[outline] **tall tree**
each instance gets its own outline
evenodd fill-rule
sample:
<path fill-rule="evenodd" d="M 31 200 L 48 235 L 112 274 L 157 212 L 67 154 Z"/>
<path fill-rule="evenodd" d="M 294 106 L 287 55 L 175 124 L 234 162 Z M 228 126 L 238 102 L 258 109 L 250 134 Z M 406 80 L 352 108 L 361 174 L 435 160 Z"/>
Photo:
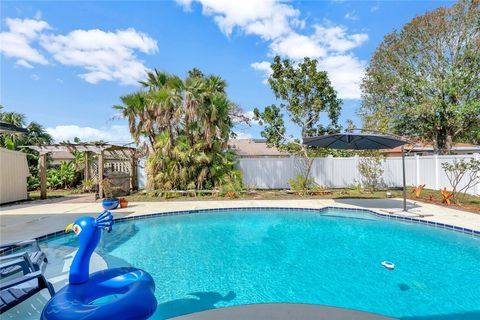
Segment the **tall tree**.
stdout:
<path fill-rule="evenodd" d="M 287 141 L 282 118 L 286 114 L 291 122 L 298 127 L 302 136 L 313 136 L 329 131 L 338 129 L 338 120 L 341 109 L 341 102 L 331 84 L 326 71 L 318 71 L 317 60 L 306 57 L 297 66 L 288 59 L 281 60 L 279 56 L 276 56 L 271 66 L 273 72 L 268 81 L 276 98 L 280 100 L 280 105 L 267 106 L 262 113 L 256 108 L 254 113 L 266 126 L 262 134 L 271 144 L 277 147 L 284 145 Z M 327 112 L 329 123 L 326 127 L 320 120 L 321 112 Z"/>
<path fill-rule="evenodd" d="M 305 178 L 309 175 L 311 164 L 310 156 L 319 155 L 319 150 L 306 147 L 301 142 L 301 137 L 288 137 L 284 117 L 287 116 L 290 122 L 294 125 L 301 136 L 314 136 L 327 132 L 339 130 L 338 119 L 340 114 L 342 101 L 337 97 L 337 93 L 330 83 L 327 72 L 318 70 L 317 60 L 306 57 L 303 61 L 296 64 L 288 59 L 281 60 L 277 55 L 271 65 L 272 73 L 268 80 L 275 97 L 281 101 L 278 105 L 274 104 L 266 106 L 262 112 L 258 108 L 254 108 L 254 115 L 264 127 L 261 133 L 262 137 L 266 138 L 269 145 L 302 157 L 306 159 Z M 321 113 L 326 113 L 329 121 L 326 125 L 321 120 Z"/>
<path fill-rule="evenodd" d="M 433 142 L 435 152 L 441 154 L 450 153 L 453 142 L 461 140 L 473 141 L 478 138 L 480 129 L 480 0 L 461 0 L 450 8 L 440 8 L 417 17 L 403 27 L 401 31 L 395 31 L 387 35 L 374 54 L 362 83 L 363 99 L 360 114 L 363 119 L 364 127 L 418 137 Z"/>

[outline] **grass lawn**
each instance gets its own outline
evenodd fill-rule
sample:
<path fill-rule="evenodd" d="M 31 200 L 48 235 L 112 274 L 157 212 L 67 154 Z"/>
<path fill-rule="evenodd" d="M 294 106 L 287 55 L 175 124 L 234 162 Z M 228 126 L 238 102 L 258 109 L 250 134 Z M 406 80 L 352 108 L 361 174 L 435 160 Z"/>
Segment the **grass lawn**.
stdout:
<path fill-rule="evenodd" d="M 47 197 L 50 198 L 58 198 L 80 193 L 81 192 L 77 189 L 60 189 L 56 190 L 47 190 Z M 29 191 L 29 199 L 32 200 L 36 200 L 40 199 L 40 193 L 39 189 L 34 191 Z"/>

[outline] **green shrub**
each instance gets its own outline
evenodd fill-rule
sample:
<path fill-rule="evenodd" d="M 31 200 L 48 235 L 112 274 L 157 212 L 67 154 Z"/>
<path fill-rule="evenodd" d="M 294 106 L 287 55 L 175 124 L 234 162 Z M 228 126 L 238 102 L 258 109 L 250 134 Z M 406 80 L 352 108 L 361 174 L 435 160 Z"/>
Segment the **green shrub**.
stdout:
<path fill-rule="evenodd" d="M 77 179 L 76 170 L 74 164 L 70 161 L 62 161 L 59 168 L 49 168 L 47 171 L 47 187 L 54 189 L 61 188 L 67 188 L 74 187 L 76 183 Z"/>
<path fill-rule="evenodd" d="M 28 177 L 27 178 L 27 190 L 30 191 L 37 190 L 40 186 L 40 181 L 38 177 L 33 175 Z"/>
<path fill-rule="evenodd" d="M 298 175 L 295 179 L 291 179 L 288 181 L 290 188 L 296 192 L 298 194 L 302 196 L 307 194 L 309 190 L 312 190 L 316 185 L 314 179 L 310 178 L 305 178 L 304 176 Z"/>
<path fill-rule="evenodd" d="M 85 192 L 90 192 L 94 191 L 94 190 L 96 186 L 96 181 L 93 179 L 82 180 L 82 190 Z"/>
<path fill-rule="evenodd" d="M 61 187 L 62 185 L 62 181 L 60 177 L 60 173 L 58 169 L 54 168 L 49 168 L 47 171 L 47 187 L 52 189 L 56 189 Z"/>

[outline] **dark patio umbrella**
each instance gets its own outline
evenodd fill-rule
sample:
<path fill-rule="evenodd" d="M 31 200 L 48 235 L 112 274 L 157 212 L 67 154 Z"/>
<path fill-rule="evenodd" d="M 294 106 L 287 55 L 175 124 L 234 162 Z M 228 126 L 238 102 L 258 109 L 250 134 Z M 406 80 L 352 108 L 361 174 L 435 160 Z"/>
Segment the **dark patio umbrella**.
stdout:
<path fill-rule="evenodd" d="M 27 129 L 21 128 L 9 123 L 1 122 L 0 123 L 0 133 L 27 133 L 28 131 Z"/>
<path fill-rule="evenodd" d="M 313 137 L 303 137 L 303 144 L 310 146 L 322 148 L 340 149 L 363 150 L 370 150 L 391 149 L 402 145 L 402 156 L 403 178 L 403 210 L 407 212 L 406 197 L 405 159 L 403 145 L 411 143 L 410 142 L 393 136 L 381 134 L 346 133 L 341 133 L 337 134 L 333 134 Z"/>

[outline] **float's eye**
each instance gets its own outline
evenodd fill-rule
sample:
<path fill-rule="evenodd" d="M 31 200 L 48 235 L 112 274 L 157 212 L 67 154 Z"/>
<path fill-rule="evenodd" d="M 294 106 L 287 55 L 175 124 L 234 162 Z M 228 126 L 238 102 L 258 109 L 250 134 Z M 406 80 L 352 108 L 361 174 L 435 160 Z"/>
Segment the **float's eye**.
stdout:
<path fill-rule="evenodd" d="M 73 228 L 74 233 L 77 235 L 81 233 L 82 229 L 79 225 L 75 224 Z"/>

